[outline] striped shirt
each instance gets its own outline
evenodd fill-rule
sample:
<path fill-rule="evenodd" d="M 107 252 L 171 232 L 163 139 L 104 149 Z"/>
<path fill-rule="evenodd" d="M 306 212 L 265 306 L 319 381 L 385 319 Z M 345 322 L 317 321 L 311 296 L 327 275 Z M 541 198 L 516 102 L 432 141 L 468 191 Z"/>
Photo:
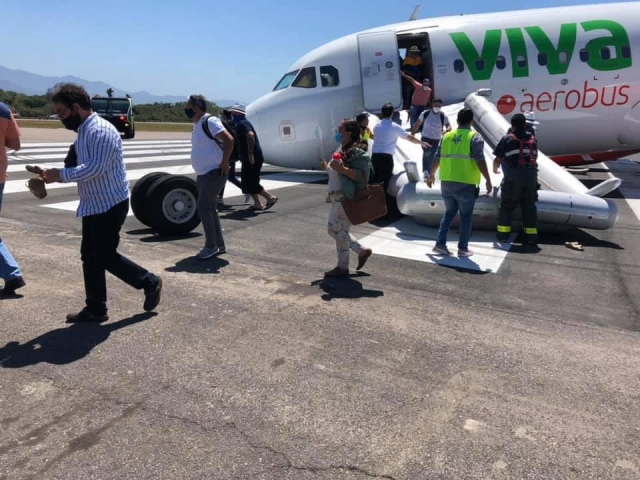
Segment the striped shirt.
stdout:
<path fill-rule="evenodd" d="M 77 216 L 81 217 L 103 213 L 129 198 L 129 184 L 127 179 L 123 154 L 122 141 L 118 132 L 114 126 L 96 113 L 92 113 L 78 128 L 75 146 L 78 166 L 73 168 L 64 168 L 59 172 L 63 183 L 77 182 L 80 201 L 77 211 Z"/>

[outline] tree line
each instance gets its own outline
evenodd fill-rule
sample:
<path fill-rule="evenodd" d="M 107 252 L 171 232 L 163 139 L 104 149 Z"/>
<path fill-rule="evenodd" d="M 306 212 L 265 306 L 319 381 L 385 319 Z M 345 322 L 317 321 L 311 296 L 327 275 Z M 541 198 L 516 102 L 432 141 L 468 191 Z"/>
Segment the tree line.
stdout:
<path fill-rule="evenodd" d="M 50 101 L 48 95 L 28 95 L 11 91 L 7 91 L 0 89 L 0 102 L 7 104 L 18 118 L 30 118 L 45 119 L 50 117 L 54 112 Z M 184 112 L 186 106 L 186 102 L 182 102 L 173 104 L 165 103 L 158 103 L 135 105 L 135 98 L 132 97 L 134 117 L 136 121 L 147 122 L 175 122 L 177 123 L 189 121 Z M 218 115 L 221 109 L 214 102 L 208 102 L 208 112 L 214 115 Z"/>

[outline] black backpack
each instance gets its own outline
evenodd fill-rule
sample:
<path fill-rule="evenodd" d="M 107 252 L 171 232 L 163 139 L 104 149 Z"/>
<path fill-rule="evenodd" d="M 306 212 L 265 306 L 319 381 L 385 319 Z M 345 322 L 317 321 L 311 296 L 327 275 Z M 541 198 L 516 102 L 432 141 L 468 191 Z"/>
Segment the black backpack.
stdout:
<path fill-rule="evenodd" d="M 224 147 L 222 142 L 213 136 L 211 132 L 209 127 L 208 120 L 212 115 L 205 115 L 203 118 L 202 128 L 207 137 L 214 141 L 224 153 Z M 236 146 L 237 141 L 235 131 L 232 126 L 228 124 L 229 123 L 221 119 L 221 121 L 227 132 L 231 135 L 234 140 L 234 147 L 230 159 L 236 159 L 238 158 Z"/>
<path fill-rule="evenodd" d="M 441 111 L 439 112 L 441 123 L 441 125 L 444 126 L 445 117 L 443 112 Z M 429 115 L 432 111 L 433 110 L 429 109 L 428 110 L 427 109 L 423 118 L 423 123 Z"/>

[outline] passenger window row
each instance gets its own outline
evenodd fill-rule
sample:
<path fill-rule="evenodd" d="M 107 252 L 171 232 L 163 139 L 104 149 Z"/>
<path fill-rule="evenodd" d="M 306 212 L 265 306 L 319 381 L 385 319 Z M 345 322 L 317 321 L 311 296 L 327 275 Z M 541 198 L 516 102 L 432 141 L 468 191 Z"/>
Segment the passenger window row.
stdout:
<path fill-rule="evenodd" d="M 612 56 L 612 47 L 602 47 L 600 50 L 600 57 L 604 60 L 609 60 Z M 453 64 L 455 73 L 462 73 L 465 69 L 465 65 L 462 59 L 456 59 Z M 498 56 L 495 65 L 498 70 L 502 70 L 506 68 L 507 64 L 507 59 L 503 56 Z M 528 58 L 523 55 L 518 55 L 516 59 L 516 65 L 522 68 L 527 66 Z M 544 53 L 538 53 L 537 58 L 539 66 L 546 66 L 548 62 L 548 56 Z M 582 48 L 579 53 L 580 62 L 589 62 L 589 52 L 586 48 Z M 623 46 L 621 50 L 622 58 L 627 59 L 631 57 L 631 53 L 630 46 Z M 475 66 L 476 70 L 481 71 L 486 67 L 484 59 L 480 58 L 475 61 Z M 569 60 L 567 52 L 561 51 L 559 54 L 559 60 L 561 64 L 567 64 Z"/>

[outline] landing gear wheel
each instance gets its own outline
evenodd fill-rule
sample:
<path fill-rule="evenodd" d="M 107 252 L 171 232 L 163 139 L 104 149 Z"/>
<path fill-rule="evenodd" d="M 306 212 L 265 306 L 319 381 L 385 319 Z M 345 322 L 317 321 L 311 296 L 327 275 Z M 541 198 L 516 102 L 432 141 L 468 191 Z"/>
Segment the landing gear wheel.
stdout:
<path fill-rule="evenodd" d="M 147 226 L 151 226 L 149 222 L 145 207 L 145 199 L 147 191 L 154 182 L 160 178 L 169 175 L 169 174 L 162 172 L 153 172 L 144 176 L 136 182 L 132 189 L 131 196 L 131 207 L 135 217 L 142 223 Z"/>
<path fill-rule="evenodd" d="M 183 235 L 190 232 L 200 224 L 200 220 L 197 210 L 197 201 L 198 195 L 195 181 L 185 176 L 170 175 L 158 179 L 148 188 L 144 202 L 146 215 L 150 226 L 161 235 L 174 236 Z"/>

